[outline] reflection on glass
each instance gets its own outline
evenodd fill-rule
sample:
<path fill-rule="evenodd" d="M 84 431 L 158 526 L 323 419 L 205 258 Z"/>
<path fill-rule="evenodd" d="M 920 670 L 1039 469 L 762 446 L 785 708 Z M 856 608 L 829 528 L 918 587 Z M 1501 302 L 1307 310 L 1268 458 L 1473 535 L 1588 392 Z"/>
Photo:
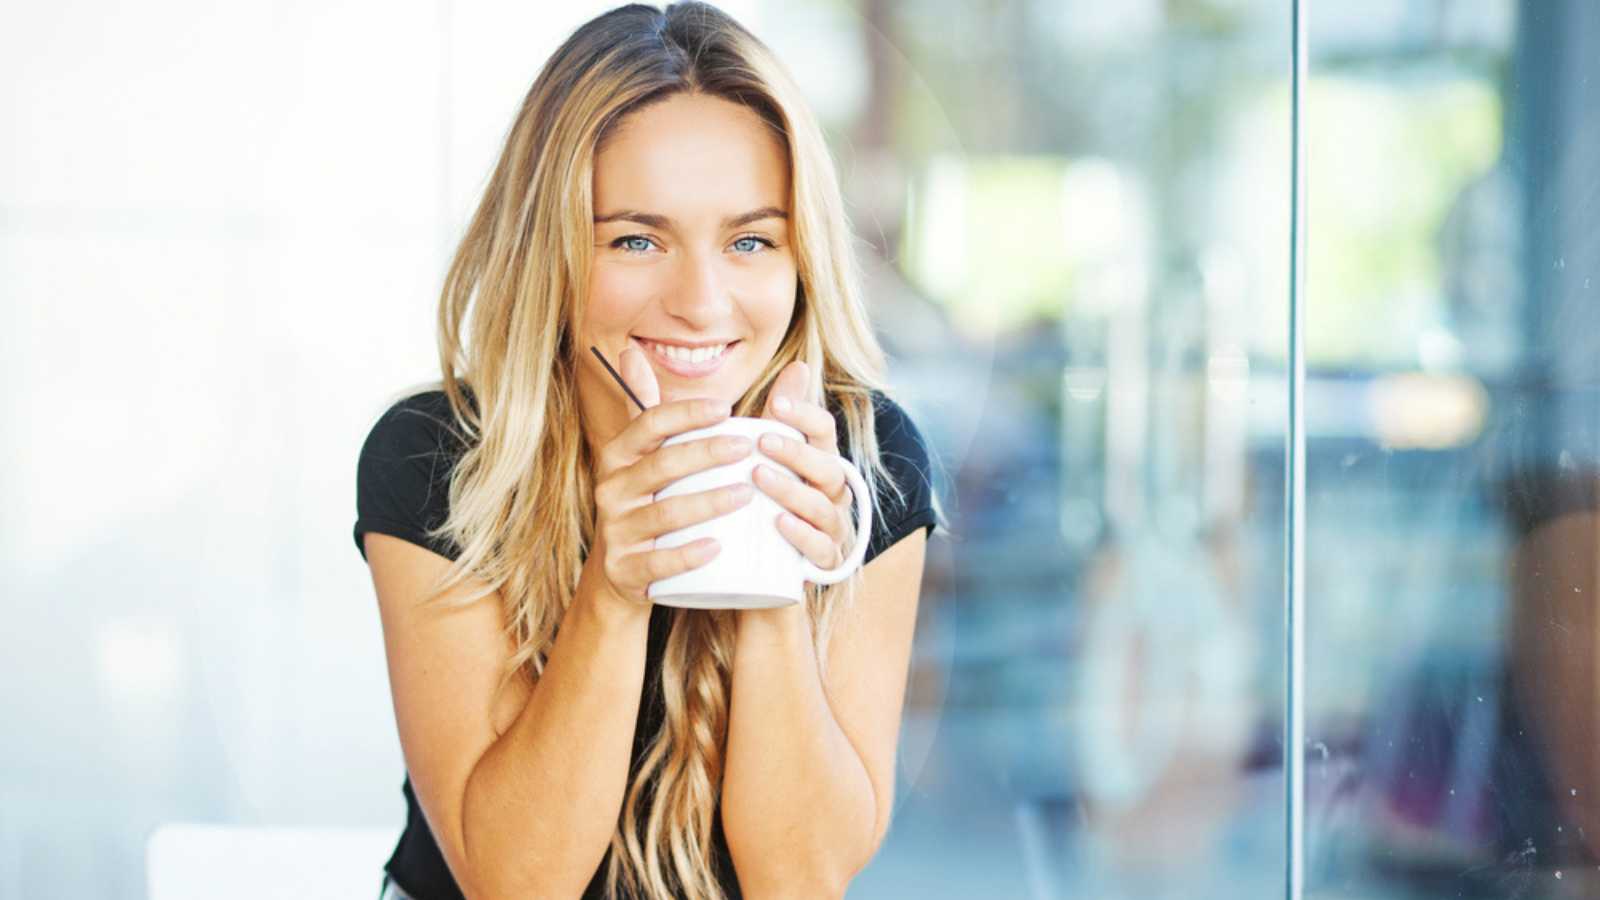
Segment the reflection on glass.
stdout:
<path fill-rule="evenodd" d="M 1596 204 L 1600 148 L 1591 83 L 1600 77 L 1600 7 L 1584 1 L 1316 5 L 1312 20 L 1308 448 L 1308 897 L 1600 897 L 1600 736 L 1597 731 L 1600 563 L 1600 294 L 1600 204 Z"/>
<path fill-rule="evenodd" d="M 818 39 L 865 49 L 865 101 L 831 123 L 862 233 L 871 245 L 869 296 L 895 362 L 891 374 L 944 460 L 955 539 L 932 544 L 905 724 L 895 825 L 877 859 L 852 885 L 851 897 L 1270 897 L 1281 882 L 1283 847 L 1281 634 L 1285 328 L 1267 333 L 1261 323 L 1286 321 L 1289 127 L 1288 9 L 1281 3 L 1229 0 L 1158 4 L 887 2 L 859 3 L 861 40 Z M 770 27 L 790 14 L 778 4 L 762 7 Z"/>

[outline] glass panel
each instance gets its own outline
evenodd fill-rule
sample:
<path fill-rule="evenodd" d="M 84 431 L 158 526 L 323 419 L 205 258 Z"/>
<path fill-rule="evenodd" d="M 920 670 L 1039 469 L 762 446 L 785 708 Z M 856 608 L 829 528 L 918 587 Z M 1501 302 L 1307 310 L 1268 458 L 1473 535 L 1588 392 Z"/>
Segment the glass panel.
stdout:
<path fill-rule="evenodd" d="M 1281 601 L 1289 173 L 1289 11 L 1283 2 L 942 2 L 833 6 L 759 5 L 760 27 L 823 106 L 860 231 L 869 239 L 872 317 L 893 357 L 892 380 L 940 456 L 955 538 L 932 541 L 902 740 L 895 826 L 873 864 L 854 881 L 851 897 L 1267 897 L 1281 891 L 1283 842 Z"/>
<path fill-rule="evenodd" d="M 1600 897 L 1600 760 L 1597 597 L 1600 587 L 1600 242 L 1596 184 L 1600 147 L 1592 84 L 1600 79 L 1600 8 L 1586 0 L 1457 3 L 1314 3 L 1311 29 L 1308 358 L 1308 638 L 1307 897 Z"/>

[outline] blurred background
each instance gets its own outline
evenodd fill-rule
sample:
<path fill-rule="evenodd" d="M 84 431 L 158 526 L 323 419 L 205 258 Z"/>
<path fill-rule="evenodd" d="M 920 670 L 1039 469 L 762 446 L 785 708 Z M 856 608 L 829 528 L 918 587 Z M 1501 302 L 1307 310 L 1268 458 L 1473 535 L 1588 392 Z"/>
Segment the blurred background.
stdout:
<path fill-rule="evenodd" d="M 606 4 L 301 2 L 65 2 L 10 8 L 0 31 L 0 181 L 0 460 L 0 559 L 8 622 L 0 631 L 0 898 L 214 897 L 221 876 L 300 897 L 374 895 L 404 812 L 400 757 L 370 576 L 350 540 L 358 446 L 395 390 L 436 376 L 431 328 L 443 271 L 523 95 L 551 49 Z M 868 295 L 901 400 L 931 441 L 954 534 L 931 542 L 902 739 L 894 830 L 851 897 L 1186 898 L 1283 896 L 1285 840 L 1283 639 L 1289 292 L 1291 52 L 1289 0 L 732 0 L 723 4 L 786 60 L 829 130 L 869 273 Z M 1327 898 L 1600 897 L 1600 157 L 1600 7 L 1588 0 L 1348 0 L 1309 4 L 1307 426 L 1306 896 Z M 292 846 L 315 872 L 271 868 Z"/>

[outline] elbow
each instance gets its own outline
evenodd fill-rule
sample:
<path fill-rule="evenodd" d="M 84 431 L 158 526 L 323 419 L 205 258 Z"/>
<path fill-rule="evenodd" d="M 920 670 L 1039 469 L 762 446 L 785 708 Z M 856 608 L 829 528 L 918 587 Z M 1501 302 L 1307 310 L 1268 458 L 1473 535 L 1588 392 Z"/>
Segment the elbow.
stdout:
<path fill-rule="evenodd" d="M 496 900 L 507 895 L 503 885 L 494 885 L 490 876 L 497 870 L 487 858 L 490 848 L 484 847 L 484 842 L 471 826 L 474 812 L 472 781 L 477 773 L 476 768 L 469 776 L 463 795 L 461 807 L 460 832 L 461 868 L 465 871 L 456 871 L 456 866 L 451 863 L 452 876 L 468 900 Z"/>
<path fill-rule="evenodd" d="M 774 834 L 748 834 L 742 829 L 739 815 L 725 805 L 723 823 L 742 894 L 753 900 L 816 900 L 820 898 L 843 898 L 849 886 L 875 855 L 887 832 L 888 818 L 869 811 L 848 823 L 836 822 L 839 827 L 789 833 L 781 837 Z M 770 825 L 770 815 L 763 822 Z"/>
<path fill-rule="evenodd" d="M 848 863 L 837 871 L 825 874 L 821 881 L 827 890 L 826 896 L 835 897 L 843 897 L 849 885 L 870 863 L 876 855 L 886 836 L 889 822 L 887 816 L 875 819 L 871 825 L 869 835 L 861 842 L 857 844 L 857 852 Z"/>
<path fill-rule="evenodd" d="M 779 873 L 772 873 L 770 877 L 762 879 L 749 878 L 739 869 L 740 894 L 749 900 L 843 900 L 850 878 L 824 878 L 814 873 L 807 877 L 794 872 L 785 881 Z"/>
<path fill-rule="evenodd" d="M 562 851 L 541 852 L 524 839 L 504 846 L 488 835 L 474 843 L 472 833 L 464 825 L 462 835 L 462 848 L 466 872 L 453 874 L 466 900 L 518 900 L 577 897 L 587 888 L 594 866 L 586 874 L 581 865 L 572 864 L 572 858 Z M 568 864 L 556 864 L 557 859 Z"/>
<path fill-rule="evenodd" d="M 547 898 L 574 898 L 582 895 L 603 862 L 607 844 L 580 847 L 547 834 L 531 834 L 525 831 L 511 832 L 480 822 L 476 832 L 463 822 L 461 843 L 464 872 L 454 874 L 464 896 L 470 900 L 543 900 Z"/>
<path fill-rule="evenodd" d="M 850 883 L 859 871 L 860 867 L 836 864 L 824 857 L 818 857 L 812 860 L 810 866 L 799 863 L 796 871 L 780 873 L 770 880 L 767 888 L 754 896 L 780 898 L 784 900 L 799 900 L 803 898 L 827 898 L 831 900 L 843 900 Z"/>
<path fill-rule="evenodd" d="M 808 853 L 766 854 L 759 864 L 751 861 L 748 854 L 741 856 L 735 851 L 734 862 L 742 894 L 751 900 L 842 900 L 853 879 L 864 869 L 872 854 L 857 854 L 848 859 L 842 858 L 837 847 L 823 848 L 819 847 Z"/>
<path fill-rule="evenodd" d="M 882 841 L 882 833 L 876 833 L 864 849 L 848 865 L 828 874 L 822 881 L 829 891 L 826 896 L 842 898 L 851 883 L 870 863 L 875 856 Z"/>
<path fill-rule="evenodd" d="M 461 871 L 457 871 L 455 866 L 450 866 L 453 877 L 466 900 L 499 900 L 513 895 L 508 885 L 496 883 L 495 874 L 503 874 L 502 870 L 485 857 L 485 850 L 481 841 L 474 843 L 471 830 L 467 827 L 464 818 L 461 833 L 462 862 Z"/>
<path fill-rule="evenodd" d="M 844 899 L 849 885 L 864 866 L 848 866 L 818 873 L 813 880 L 814 889 L 810 894 L 811 896 Z"/>
<path fill-rule="evenodd" d="M 549 878 L 533 878 L 524 866 L 511 864 L 504 856 L 497 857 L 486 847 L 472 844 L 464 830 L 463 837 L 464 872 L 451 871 L 466 900 L 521 900 L 525 898 L 548 898 L 577 896 L 584 886 L 568 887 L 549 883 Z"/>
<path fill-rule="evenodd" d="M 461 866 L 450 865 L 452 875 L 466 900 L 509 900 L 521 897 L 552 897 L 558 895 L 550 891 L 548 885 L 531 884 L 524 880 L 518 866 L 512 865 L 505 854 L 506 849 L 496 838 L 494 829 L 481 830 L 471 827 L 474 819 L 469 778 L 469 788 L 464 797 L 460 827 Z"/>

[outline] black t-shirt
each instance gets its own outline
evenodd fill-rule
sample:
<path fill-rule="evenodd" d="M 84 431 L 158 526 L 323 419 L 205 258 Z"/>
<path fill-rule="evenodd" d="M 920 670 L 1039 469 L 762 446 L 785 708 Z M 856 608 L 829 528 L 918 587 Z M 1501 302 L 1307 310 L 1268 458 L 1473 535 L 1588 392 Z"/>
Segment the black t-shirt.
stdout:
<path fill-rule="evenodd" d="M 464 446 L 456 431 L 446 395 L 436 389 L 399 400 L 379 418 L 363 444 L 358 462 L 355 543 L 365 559 L 363 532 L 374 531 L 399 537 L 454 560 L 461 549 L 447 539 L 429 540 L 423 532 L 445 521 L 450 473 Z M 903 504 L 880 483 L 864 564 L 915 530 L 935 526 L 929 458 L 921 433 L 899 404 L 880 393 L 874 393 L 875 424 L 882 462 L 905 494 Z M 384 870 L 401 889 L 418 900 L 462 900 L 462 895 L 425 820 L 407 775 L 401 787 L 407 804 L 406 826 Z M 659 727 L 663 713 L 658 674 L 674 608 L 656 604 L 650 615 L 643 689 L 636 726 L 631 778 L 643 756 L 645 742 Z M 729 898 L 741 897 L 722 827 L 719 807 L 713 819 L 713 840 L 721 881 Z M 602 900 L 609 848 L 583 896 L 584 900 Z M 833 407 L 843 456 L 849 458 L 842 411 Z"/>

